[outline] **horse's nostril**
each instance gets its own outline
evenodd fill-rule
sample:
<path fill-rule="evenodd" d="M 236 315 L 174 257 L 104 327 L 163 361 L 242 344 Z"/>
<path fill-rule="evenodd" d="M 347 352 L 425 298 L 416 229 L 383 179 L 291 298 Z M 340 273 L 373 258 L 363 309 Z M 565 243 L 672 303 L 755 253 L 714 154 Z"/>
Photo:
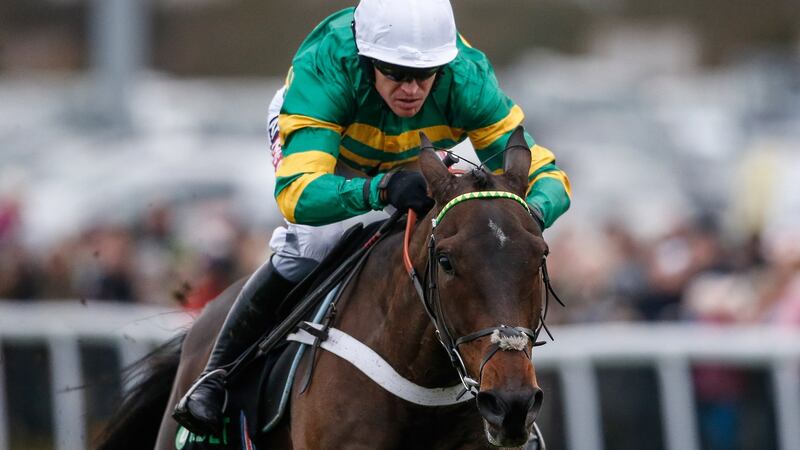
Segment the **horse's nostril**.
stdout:
<path fill-rule="evenodd" d="M 538 414 L 543 402 L 543 391 L 535 387 L 529 391 L 512 393 L 491 390 L 479 392 L 476 400 L 480 414 L 489 423 L 498 427 L 515 427 L 530 426 Z"/>
<path fill-rule="evenodd" d="M 526 392 L 518 392 L 512 393 L 492 390 L 479 392 L 476 400 L 479 412 L 484 419 L 492 425 L 505 427 L 530 426 L 536 418 L 543 402 L 543 392 L 536 387 Z"/>
<path fill-rule="evenodd" d="M 538 388 L 534 388 L 534 392 L 529 401 L 528 412 L 527 418 L 526 422 L 530 424 L 535 420 L 543 403 L 544 395 L 542 390 Z"/>
<path fill-rule="evenodd" d="M 506 405 L 502 398 L 494 391 L 483 391 L 478 393 L 476 400 L 479 412 L 483 418 L 493 425 L 497 426 L 501 426 L 506 415 L 507 411 Z"/>

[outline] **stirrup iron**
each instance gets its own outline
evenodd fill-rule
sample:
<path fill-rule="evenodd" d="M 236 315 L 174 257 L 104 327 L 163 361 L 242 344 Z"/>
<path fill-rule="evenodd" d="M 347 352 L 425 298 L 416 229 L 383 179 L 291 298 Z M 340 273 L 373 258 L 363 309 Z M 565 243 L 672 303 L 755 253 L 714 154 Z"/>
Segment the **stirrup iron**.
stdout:
<path fill-rule="evenodd" d="M 225 369 L 220 368 L 208 372 L 199 377 L 189 388 L 175 407 L 176 410 L 186 410 L 186 404 L 191 394 L 207 379 L 212 376 L 219 374 L 224 378 L 227 377 L 228 373 Z M 225 390 L 225 398 L 222 407 L 222 412 L 226 409 L 228 401 L 228 393 L 226 388 Z"/>

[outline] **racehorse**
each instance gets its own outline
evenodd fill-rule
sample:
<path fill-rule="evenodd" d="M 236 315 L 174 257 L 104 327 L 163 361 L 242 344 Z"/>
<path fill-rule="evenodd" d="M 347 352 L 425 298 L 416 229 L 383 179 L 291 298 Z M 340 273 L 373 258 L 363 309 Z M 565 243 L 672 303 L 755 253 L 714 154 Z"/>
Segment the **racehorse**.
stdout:
<path fill-rule="evenodd" d="M 303 373 L 315 358 L 314 381 L 303 391 L 297 382 L 292 390 L 289 411 L 280 425 L 258 441 L 258 448 L 313 449 L 474 449 L 523 446 L 531 433 L 544 396 L 538 386 L 531 353 L 543 323 L 547 246 L 523 199 L 527 190 L 531 155 L 520 128 L 509 139 L 503 155 L 503 170 L 496 175 L 480 168 L 458 175 L 451 173 L 423 134 L 419 165 L 436 206 L 420 221 L 413 224 L 413 213 L 406 232 L 390 235 L 376 244 L 356 276 L 343 288 L 334 326 L 375 351 L 404 378 L 427 388 L 460 385 L 473 400 L 447 406 L 420 406 L 393 395 L 343 359 L 327 351 L 304 355 L 297 373 Z M 203 311 L 184 338 L 179 354 L 172 345 L 155 356 L 166 362 L 128 396 L 137 400 L 125 408 L 101 448 L 145 448 L 174 449 L 177 427 L 170 412 L 205 366 L 217 331 L 243 282 L 229 287 Z M 171 383 L 172 390 L 167 401 L 165 393 L 147 394 L 145 388 Z M 160 418 L 140 411 L 154 411 L 154 407 L 164 407 Z"/>

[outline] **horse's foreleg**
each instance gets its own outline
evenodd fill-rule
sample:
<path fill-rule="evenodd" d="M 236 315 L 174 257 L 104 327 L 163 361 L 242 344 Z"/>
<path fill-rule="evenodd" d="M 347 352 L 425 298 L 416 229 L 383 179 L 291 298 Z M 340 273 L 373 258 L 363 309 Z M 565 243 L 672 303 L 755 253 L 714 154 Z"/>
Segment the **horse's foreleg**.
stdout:
<path fill-rule="evenodd" d="M 321 352 L 312 382 L 305 393 L 299 394 L 300 384 L 295 382 L 290 411 L 292 444 L 295 450 L 345 449 L 384 450 L 401 448 L 402 436 L 396 424 L 405 422 L 397 415 L 403 415 L 402 408 L 395 408 L 393 398 L 388 397 L 385 391 L 337 357 L 327 353 Z M 297 373 L 302 375 L 308 362 L 307 356 L 301 363 Z"/>

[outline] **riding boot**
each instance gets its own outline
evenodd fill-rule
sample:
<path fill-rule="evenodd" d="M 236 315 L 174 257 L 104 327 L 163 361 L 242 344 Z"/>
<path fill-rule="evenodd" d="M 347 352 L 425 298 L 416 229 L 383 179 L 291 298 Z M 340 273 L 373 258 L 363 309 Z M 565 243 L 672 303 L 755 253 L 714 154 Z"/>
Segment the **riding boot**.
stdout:
<path fill-rule="evenodd" d="M 223 412 L 227 402 L 227 394 L 225 387 L 228 366 L 236 360 L 266 330 L 275 326 L 277 321 L 276 310 L 281 302 L 295 285 L 279 274 L 270 260 L 259 268 L 244 284 L 228 314 L 218 336 L 206 366 L 201 375 L 176 406 L 172 417 L 188 430 L 196 434 L 219 433 L 221 426 Z"/>

